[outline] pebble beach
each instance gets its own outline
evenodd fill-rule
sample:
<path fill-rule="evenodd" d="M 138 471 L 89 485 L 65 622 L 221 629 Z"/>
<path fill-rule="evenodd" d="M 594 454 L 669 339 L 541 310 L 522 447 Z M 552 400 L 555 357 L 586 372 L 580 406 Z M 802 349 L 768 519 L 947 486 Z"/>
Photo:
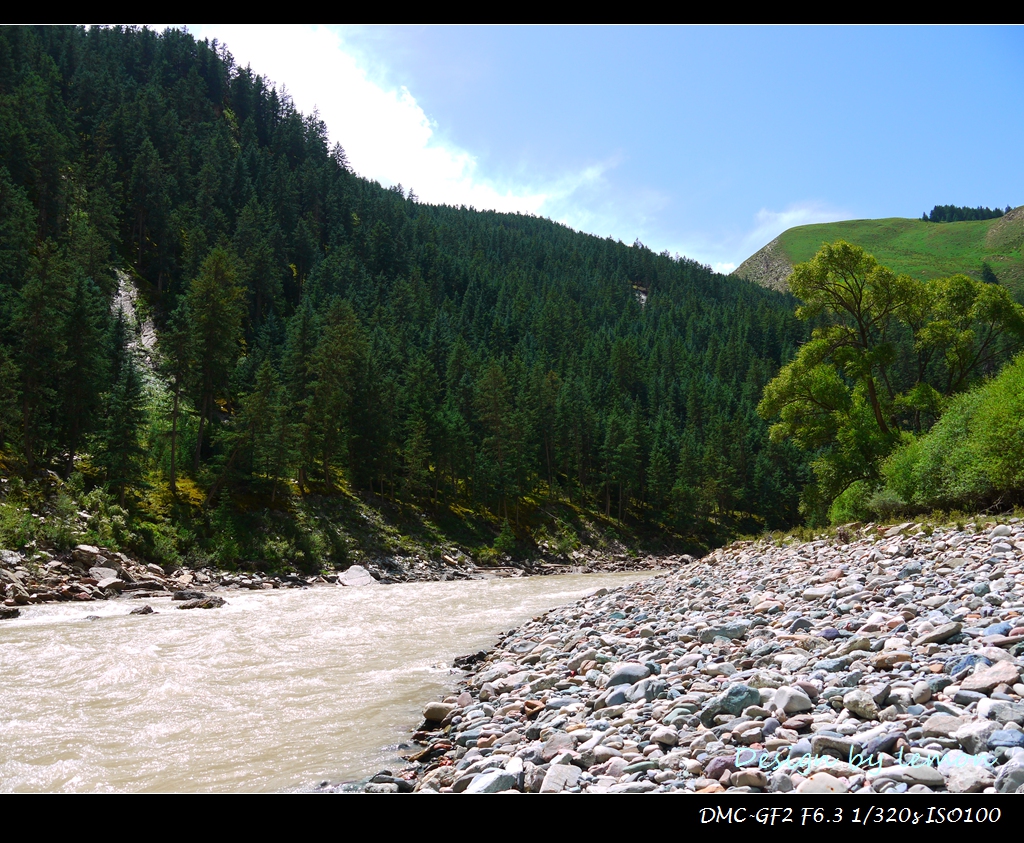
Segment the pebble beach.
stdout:
<path fill-rule="evenodd" d="M 839 529 L 839 536 L 808 542 L 763 540 L 735 543 L 660 576 L 612 591 L 602 590 L 508 632 L 491 652 L 477 656 L 460 688 L 444 699 L 426 703 L 405 771 L 382 771 L 363 787 L 369 792 L 784 793 L 1024 793 L 1024 526 L 1018 517 L 937 528 L 922 523 Z"/>

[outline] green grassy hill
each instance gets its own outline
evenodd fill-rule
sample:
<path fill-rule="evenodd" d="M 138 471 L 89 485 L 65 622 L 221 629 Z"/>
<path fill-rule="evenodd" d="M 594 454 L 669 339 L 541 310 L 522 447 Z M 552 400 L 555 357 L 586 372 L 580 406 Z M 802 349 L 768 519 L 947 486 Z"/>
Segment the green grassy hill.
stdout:
<path fill-rule="evenodd" d="M 742 263 L 733 274 L 774 289 L 786 290 L 788 276 L 795 264 L 810 260 L 823 244 L 842 239 L 863 248 L 890 269 L 923 280 L 963 273 L 981 280 L 984 261 L 988 264 L 1000 282 L 1009 288 L 1018 301 L 1024 303 L 1024 205 L 994 220 L 948 223 L 933 223 L 915 219 L 893 218 L 873 220 L 854 220 L 803 226 L 791 228 Z"/>

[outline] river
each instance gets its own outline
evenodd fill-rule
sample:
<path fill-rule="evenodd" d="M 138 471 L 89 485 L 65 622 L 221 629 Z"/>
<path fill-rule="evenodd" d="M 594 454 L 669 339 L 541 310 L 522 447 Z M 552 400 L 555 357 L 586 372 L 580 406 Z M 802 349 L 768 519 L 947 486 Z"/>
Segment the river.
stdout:
<path fill-rule="evenodd" d="M 333 587 L 293 590 L 223 592 L 229 603 L 221 609 L 177 611 L 169 599 L 47 604 L 24 608 L 22 617 L 0 625 L 0 792 L 260 792 L 310 789 L 322 781 L 339 782 L 402 766 L 396 747 L 418 723 L 421 706 L 454 686 L 460 677 L 448 668 L 454 657 L 494 645 L 499 633 L 598 587 L 620 585 L 644 577 L 637 574 L 605 574 L 409 584 L 353 589 Z M 131 616 L 127 611 L 147 601 L 157 613 Z"/>

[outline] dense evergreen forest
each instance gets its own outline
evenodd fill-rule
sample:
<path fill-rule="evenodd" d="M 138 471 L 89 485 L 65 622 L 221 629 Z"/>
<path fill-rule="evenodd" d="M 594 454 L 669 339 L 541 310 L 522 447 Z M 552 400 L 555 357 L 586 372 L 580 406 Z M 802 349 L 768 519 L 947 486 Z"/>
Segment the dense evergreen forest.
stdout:
<path fill-rule="evenodd" d="M 316 114 L 305 115 L 251 68 L 237 66 L 225 46 L 196 41 L 186 32 L 115 28 L 7 27 L 0 31 L 0 455 L 8 498 L 49 477 L 75 505 L 107 512 L 120 527 L 97 537 L 158 559 L 317 565 L 344 562 L 345 545 L 329 537 L 314 546 L 302 536 L 345 532 L 309 514 L 343 511 L 355 499 L 393 510 L 479 519 L 509 547 L 525 548 L 574 513 L 659 536 L 706 545 L 737 531 L 784 527 L 797 521 L 800 490 L 808 476 L 806 457 L 788 442 L 772 443 L 756 410 L 763 389 L 810 333 L 794 315 L 795 299 L 720 275 L 692 261 L 580 233 L 542 218 L 420 203 L 412 192 L 358 178 Z"/>
<path fill-rule="evenodd" d="M 1008 205 L 1005 210 L 987 208 L 981 206 L 974 208 L 964 206 L 944 205 L 935 205 L 931 212 L 922 213 L 922 220 L 929 222 L 950 222 L 973 221 L 993 219 L 1000 217 L 1012 210 Z"/>

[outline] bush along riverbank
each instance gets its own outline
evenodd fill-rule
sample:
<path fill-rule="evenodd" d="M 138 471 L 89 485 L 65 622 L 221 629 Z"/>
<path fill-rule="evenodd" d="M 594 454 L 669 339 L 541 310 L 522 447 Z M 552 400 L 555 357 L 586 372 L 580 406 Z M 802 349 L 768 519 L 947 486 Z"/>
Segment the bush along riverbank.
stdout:
<path fill-rule="evenodd" d="M 380 773 L 363 786 L 370 792 L 637 792 L 972 793 L 1024 792 L 1024 683 L 1024 523 L 1014 517 L 956 529 L 910 523 L 800 543 L 740 542 L 714 552 L 670 574 L 590 597 L 548 613 L 505 636 L 495 650 L 479 657 L 458 693 L 426 705 L 406 770 Z"/>

